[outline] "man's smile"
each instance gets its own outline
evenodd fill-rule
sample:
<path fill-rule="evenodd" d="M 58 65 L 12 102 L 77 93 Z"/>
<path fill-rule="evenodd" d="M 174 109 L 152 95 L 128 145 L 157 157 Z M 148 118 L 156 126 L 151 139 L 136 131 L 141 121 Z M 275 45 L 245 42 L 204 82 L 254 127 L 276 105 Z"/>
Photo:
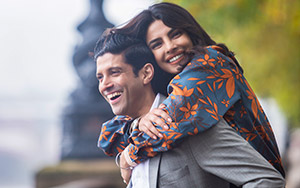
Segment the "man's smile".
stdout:
<path fill-rule="evenodd" d="M 123 92 L 117 91 L 118 92 L 114 92 L 112 93 L 107 95 L 106 97 L 109 99 L 110 103 L 114 103 L 118 101 L 115 101 L 121 96 Z"/>

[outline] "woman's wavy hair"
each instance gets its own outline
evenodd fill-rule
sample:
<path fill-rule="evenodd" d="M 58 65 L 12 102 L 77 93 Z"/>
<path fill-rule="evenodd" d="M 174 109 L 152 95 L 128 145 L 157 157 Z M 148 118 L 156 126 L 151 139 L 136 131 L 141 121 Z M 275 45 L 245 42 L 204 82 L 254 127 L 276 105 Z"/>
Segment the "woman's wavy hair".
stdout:
<path fill-rule="evenodd" d="M 144 41 L 146 41 L 146 36 L 149 25 L 156 20 L 160 20 L 167 26 L 171 28 L 179 29 L 185 31 L 189 36 L 195 48 L 192 51 L 202 52 L 204 46 L 216 45 L 222 48 L 222 53 L 227 56 L 231 57 L 239 68 L 242 70 L 238 62 L 234 59 L 234 53 L 228 49 L 226 45 L 222 43 L 216 43 L 207 33 L 187 10 L 173 3 L 164 2 L 150 6 L 148 9 L 144 10 L 132 19 L 125 25 L 119 28 L 114 28 L 115 32 L 119 32 L 128 35 L 142 39 Z"/>

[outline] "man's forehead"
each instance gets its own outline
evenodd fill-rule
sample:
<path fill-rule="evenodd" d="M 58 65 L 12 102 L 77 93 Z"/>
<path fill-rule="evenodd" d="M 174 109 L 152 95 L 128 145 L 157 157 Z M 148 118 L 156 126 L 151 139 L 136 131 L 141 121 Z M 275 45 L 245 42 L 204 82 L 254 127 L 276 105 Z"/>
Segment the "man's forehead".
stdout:
<path fill-rule="evenodd" d="M 131 65 L 125 62 L 125 59 L 122 53 L 120 54 L 105 53 L 104 55 L 98 57 L 96 62 L 97 64 L 97 72 L 102 71 L 109 69 L 118 68 L 127 68 L 132 67 Z"/>
<path fill-rule="evenodd" d="M 99 67 L 106 66 L 114 66 L 116 64 L 123 65 L 121 64 L 126 64 L 124 58 L 122 54 L 114 54 L 110 53 L 106 53 L 103 55 L 98 57 L 96 63 L 97 61 L 97 66 L 101 66 Z"/>

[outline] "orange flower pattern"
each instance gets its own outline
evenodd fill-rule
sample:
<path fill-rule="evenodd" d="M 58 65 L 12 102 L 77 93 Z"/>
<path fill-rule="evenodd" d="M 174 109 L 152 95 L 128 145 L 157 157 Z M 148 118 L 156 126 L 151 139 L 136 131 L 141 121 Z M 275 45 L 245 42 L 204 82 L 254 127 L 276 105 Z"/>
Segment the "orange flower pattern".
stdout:
<path fill-rule="evenodd" d="M 127 132 L 128 131 L 133 120 L 131 117 L 127 116 L 115 116 L 113 119 L 106 122 L 102 125 L 101 132 L 98 141 L 98 147 L 102 148 L 105 154 L 109 156 L 115 156 L 117 153 L 122 152 L 129 143 L 128 141 L 129 135 Z"/>
<path fill-rule="evenodd" d="M 232 59 L 224 55 L 218 51 L 216 46 L 211 46 L 206 48 L 206 53 L 195 56 L 193 60 L 171 81 L 168 87 L 169 95 L 167 99 L 163 102 L 166 106 L 165 111 L 172 117 L 173 122 L 169 124 L 170 130 L 163 130 L 158 124 L 156 126 L 164 136 L 155 140 L 137 129 L 133 130 L 131 136 L 124 134 L 132 120 L 125 120 L 119 117 L 104 124 L 102 130 L 99 140 L 99 144 L 106 153 L 113 156 L 118 150 L 124 148 L 129 144 L 129 154 L 132 161 L 139 163 L 149 157 L 155 156 L 157 152 L 166 151 L 174 147 L 183 140 L 186 136 L 198 134 L 217 124 L 221 117 L 224 117 L 228 124 L 242 136 L 246 140 L 280 172 L 284 175 L 281 159 L 273 133 L 270 125 L 257 98 L 239 68 L 234 64 Z"/>

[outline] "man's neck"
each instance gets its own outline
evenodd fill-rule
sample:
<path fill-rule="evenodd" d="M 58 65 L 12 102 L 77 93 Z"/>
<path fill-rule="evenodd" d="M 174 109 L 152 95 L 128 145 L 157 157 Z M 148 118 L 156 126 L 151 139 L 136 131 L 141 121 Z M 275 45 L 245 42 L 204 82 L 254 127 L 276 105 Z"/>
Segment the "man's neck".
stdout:
<path fill-rule="evenodd" d="M 149 112 L 155 99 L 156 95 L 153 91 L 151 92 L 145 92 L 145 95 L 141 96 L 143 98 L 142 103 L 138 104 L 137 103 L 137 108 L 138 108 L 135 114 L 134 114 L 130 117 L 135 117 L 133 118 L 139 117 Z"/>

